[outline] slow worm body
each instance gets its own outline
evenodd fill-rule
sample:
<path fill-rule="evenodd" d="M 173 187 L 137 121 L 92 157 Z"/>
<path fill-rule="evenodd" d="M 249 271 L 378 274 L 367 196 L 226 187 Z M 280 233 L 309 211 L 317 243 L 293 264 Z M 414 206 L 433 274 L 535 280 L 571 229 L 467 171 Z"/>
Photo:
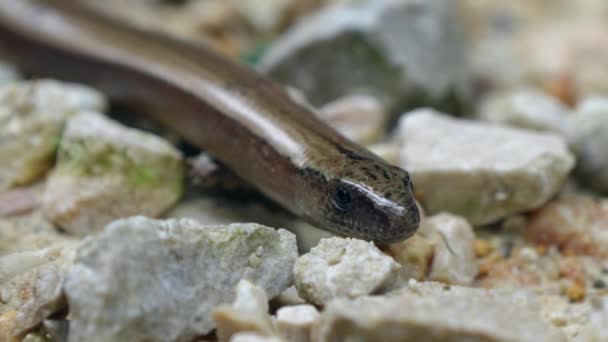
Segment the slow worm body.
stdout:
<path fill-rule="evenodd" d="M 410 178 L 406 171 L 391 165 L 331 129 L 307 109 L 293 102 L 281 87 L 250 70 L 230 61 L 203 47 L 195 46 L 158 34 L 139 30 L 101 15 L 74 0 L 0 0 L 0 52 L 25 71 L 33 75 L 89 84 L 103 91 L 115 100 L 136 106 L 218 159 L 260 191 L 289 210 L 317 226 L 338 234 L 386 243 L 405 239 L 415 232 L 419 223 L 419 213 L 413 197 Z"/>

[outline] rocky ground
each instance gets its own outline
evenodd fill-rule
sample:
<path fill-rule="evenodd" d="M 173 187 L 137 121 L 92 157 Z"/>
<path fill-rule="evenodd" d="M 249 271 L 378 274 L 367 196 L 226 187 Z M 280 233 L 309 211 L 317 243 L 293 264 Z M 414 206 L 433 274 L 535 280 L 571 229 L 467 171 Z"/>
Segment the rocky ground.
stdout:
<path fill-rule="evenodd" d="M 484 0 L 288 0 L 90 1 L 103 10 L 151 30 L 161 30 L 196 43 L 204 43 L 290 87 L 295 99 L 311 107 L 324 121 L 392 163 L 409 170 L 424 217 L 419 231 L 406 241 L 386 246 L 330 235 L 291 216 L 238 182 L 216 182 L 218 168 L 204 155 L 193 158 L 178 137 L 139 119 L 128 120 L 111 109 L 105 95 L 90 87 L 53 80 L 24 79 L 11 65 L 0 62 L 0 341 L 457 341 L 608 341 L 608 57 L 608 3 L 601 0 L 518 0 L 507 2 Z M 217 195 L 217 188 L 229 190 L 230 195 Z"/>

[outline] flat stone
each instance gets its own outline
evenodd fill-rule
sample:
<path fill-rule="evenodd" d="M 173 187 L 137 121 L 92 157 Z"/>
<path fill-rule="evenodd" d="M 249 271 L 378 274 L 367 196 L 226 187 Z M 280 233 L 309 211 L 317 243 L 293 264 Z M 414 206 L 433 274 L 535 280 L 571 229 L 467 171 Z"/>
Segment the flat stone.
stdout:
<path fill-rule="evenodd" d="M 575 197 L 561 198 L 554 201 L 534 212 L 529 221 L 525 230 L 525 239 L 534 244 L 547 247 L 556 246 L 567 255 L 587 255 L 602 258 L 608 256 L 608 200 L 590 197 L 576 196 Z"/>
<path fill-rule="evenodd" d="M 210 332 L 214 327 L 210 312 L 218 305 L 232 302 L 235 296 L 234 289 L 240 280 L 246 279 L 263 289 L 270 298 L 277 296 L 292 284 L 292 268 L 297 255 L 295 237 L 291 233 L 254 224 L 234 224 L 227 226 L 206 226 L 189 219 L 160 221 L 142 217 L 135 217 L 115 221 L 96 237 L 87 239 L 79 249 L 72 267 L 68 273 L 65 288 L 70 309 L 70 341 L 106 341 L 110 340 L 141 341 L 187 341 Z"/>
<path fill-rule="evenodd" d="M 486 121 L 540 131 L 548 131 L 563 135 L 567 135 L 567 131 L 570 127 L 570 111 L 557 99 L 539 90 L 523 88 L 515 90 L 495 93 L 485 100 L 482 104 L 478 114 L 479 118 Z"/>
<path fill-rule="evenodd" d="M 558 329 L 542 319 L 535 306 L 535 301 L 516 293 L 505 293 L 455 286 L 448 287 L 434 283 L 422 283 L 412 282 L 410 286 L 396 291 L 391 295 L 350 299 L 335 299 L 327 305 L 313 331 L 313 336 L 316 341 L 343 341 L 347 340 L 368 341 L 398 341 L 402 342 L 415 341 L 536 341 L 565 341 L 565 338 Z"/>
<path fill-rule="evenodd" d="M 236 297 L 234 301 L 231 305 L 222 305 L 215 308 L 212 314 L 216 327 L 216 335 L 220 341 L 229 341 L 234 334 L 241 332 L 250 332 L 266 336 L 272 336 L 274 331 L 270 316 L 268 313 L 269 308 L 267 296 L 263 290 L 247 280 L 241 280 L 236 287 Z"/>
<path fill-rule="evenodd" d="M 343 297 L 352 298 L 369 294 L 386 292 L 392 288 L 399 276 L 400 266 L 391 258 L 385 255 L 372 243 L 356 239 L 333 237 L 326 239 L 322 239 L 320 243 L 298 259 L 294 266 L 294 272 L 295 284 L 300 296 L 312 303 L 319 305 L 323 305 L 334 298 Z"/>
<path fill-rule="evenodd" d="M 277 332 L 284 340 L 292 342 L 307 342 L 311 341 L 311 332 L 312 328 L 319 316 L 319 312 L 314 306 L 306 304 L 301 305 L 288 306 L 277 309 L 275 325 Z"/>
<path fill-rule="evenodd" d="M 45 80 L 41 81 L 24 81 L 10 84 L 0 87 L 0 138 L 3 142 L 0 146 L 0 192 L 16 186 L 28 184 L 41 177 L 51 167 L 59 139 L 66 120 L 73 115 L 84 110 L 103 110 L 106 105 L 106 100 L 101 94 L 94 90 L 80 85 Z"/>
<path fill-rule="evenodd" d="M 59 147 L 57 166 L 49 177 L 42 201 L 43 212 L 54 222 L 70 233 L 82 236 L 96 232 L 115 219 L 135 215 L 158 216 L 174 204 L 181 196 L 183 184 L 183 162 L 181 153 L 167 142 L 159 137 L 134 129 L 128 128 L 99 114 L 89 112 L 78 114 L 69 120 Z"/>
<path fill-rule="evenodd" d="M 587 186 L 599 192 L 608 193 L 608 155 L 605 148 L 608 144 L 608 97 L 592 97 L 581 102 L 575 111 L 572 126 L 572 142 L 573 148 L 578 157 L 576 173 L 580 181 Z"/>
<path fill-rule="evenodd" d="M 320 106 L 343 96 L 353 94 L 367 94 L 378 98 L 386 108 L 409 106 L 424 104 L 431 105 L 451 100 L 452 107 L 466 101 L 469 91 L 464 28 L 458 7 L 453 1 L 439 0 L 424 1 L 410 0 L 366 0 L 362 1 L 347 1 L 328 7 L 299 21 L 283 36 L 276 41 L 261 61 L 260 68 L 278 81 L 300 89 L 315 106 Z"/>
<path fill-rule="evenodd" d="M 535 132 L 485 123 L 452 118 L 429 109 L 421 109 L 406 114 L 400 122 L 398 130 L 398 138 L 401 144 L 401 158 L 400 165 L 409 171 L 416 189 L 416 197 L 429 214 L 448 212 L 463 216 L 473 225 L 483 225 L 517 213 L 524 212 L 540 207 L 558 192 L 574 165 L 574 158 L 562 138 L 554 134 Z"/>

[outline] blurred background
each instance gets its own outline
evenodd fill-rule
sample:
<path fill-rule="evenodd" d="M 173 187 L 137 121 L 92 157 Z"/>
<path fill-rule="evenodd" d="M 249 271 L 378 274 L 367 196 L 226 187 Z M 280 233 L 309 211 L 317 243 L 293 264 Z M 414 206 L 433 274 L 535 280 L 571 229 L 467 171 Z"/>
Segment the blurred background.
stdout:
<path fill-rule="evenodd" d="M 306 49 L 311 56 L 300 61 L 307 70 L 316 67 L 325 72 L 302 81 L 303 76 L 287 69 L 295 62 L 276 52 L 261 66 L 272 71 L 278 79 L 299 87 L 318 104 L 343 91 L 339 89 L 319 90 L 330 76 L 322 74 L 342 71 L 366 73 L 361 68 L 382 68 L 379 64 L 388 61 L 395 63 L 412 63 L 417 70 L 408 72 L 422 83 L 416 85 L 435 91 L 438 82 L 454 86 L 452 96 L 461 101 L 460 95 L 475 98 L 490 91 L 523 87 L 537 87 L 555 96 L 567 105 L 573 105 L 582 98 L 607 92 L 608 67 L 608 41 L 606 34 L 608 15 L 608 3 L 600 0 L 584 0 L 575 2 L 563 0 L 504 1 L 482 0 L 441 1 L 402 1 L 402 5 L 388 5 L 396 1 L 323 0 L 164 0 L 111 0 L 102 2 L 90 1 L 104 10 L 144 27 L 161 30 L 188 40 L 210 44 L 223 54 L 258 67 L 265 55 L 282 45 L 283 54 L 294 53 L 288 49 Z M 326 65 L 307 65 L 310 58 L 358 67 L 334 70 Z M 328 14 L 336 4 L 355 4 Z M 376 80 L 376 76 L 370 79 L 380 83 L 393 83 L 390 79 Z M 366 82 L 351 86 L 364 87 Z M 356 33 L 366 37 L 356 39 Z"/>

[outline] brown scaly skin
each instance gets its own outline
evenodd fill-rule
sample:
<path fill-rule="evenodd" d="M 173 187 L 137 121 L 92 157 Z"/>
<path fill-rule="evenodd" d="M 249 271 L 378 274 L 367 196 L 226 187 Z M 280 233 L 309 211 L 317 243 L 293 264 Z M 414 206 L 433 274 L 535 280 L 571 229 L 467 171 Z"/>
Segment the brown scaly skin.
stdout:
<path fill-rule="evenodd" d="M 399 241 L 412 235 L 418 229 L 419 215 L 412 192 L 411 182 L 407 172 L 391 165 L 331 129 L 307 109 L 293 102 L 281 87 L 252 71 L 227 60 L 204 47 L 194 46 L 157 34 L 140 31 L 91 11 L 76 0 L 0 0 L 0 51 L 25 71 L 35 75 L 85 83 L 100 89 L 117 101 L 132 105 L 173 129 L 194 144 L 205 150 L 274 201 L 319 227 L 343 235 L 385 243 Z"/>

